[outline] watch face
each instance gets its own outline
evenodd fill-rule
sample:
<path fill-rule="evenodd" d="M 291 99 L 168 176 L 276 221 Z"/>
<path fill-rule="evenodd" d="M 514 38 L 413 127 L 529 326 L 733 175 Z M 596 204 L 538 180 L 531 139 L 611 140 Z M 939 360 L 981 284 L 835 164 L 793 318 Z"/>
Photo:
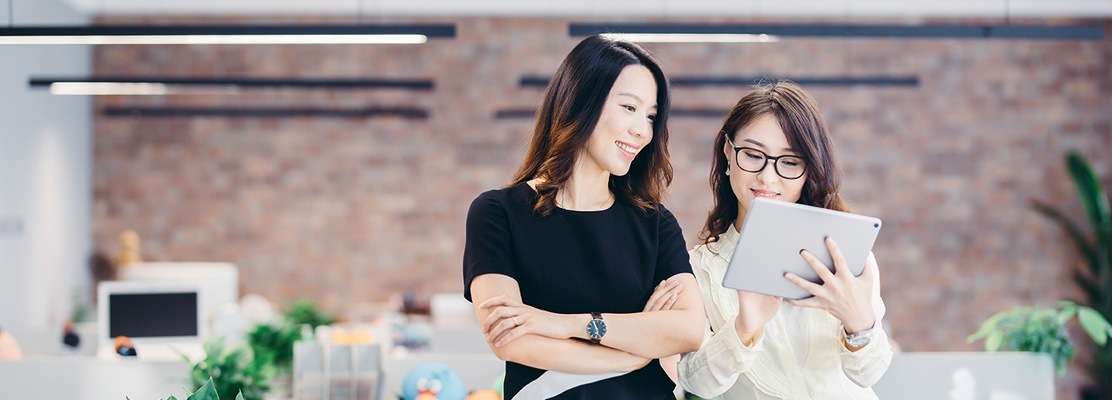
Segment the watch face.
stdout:
<path fill-rule="evenodd" d="M 589 322 L 587 326 L 587 330 L 589 335 L 594 339 L 601 339 L 606 332 L 606 328 L 605 324 L 602 320 L 594 319 Z"/>

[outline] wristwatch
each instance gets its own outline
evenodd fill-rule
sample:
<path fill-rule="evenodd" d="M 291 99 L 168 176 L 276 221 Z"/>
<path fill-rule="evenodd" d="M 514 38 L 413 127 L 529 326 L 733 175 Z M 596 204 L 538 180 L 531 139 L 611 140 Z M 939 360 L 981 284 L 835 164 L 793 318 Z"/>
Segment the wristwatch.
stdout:
<path fill-rule="evenodd" d="M 591 312 L 592 320 L 587 323 L 587 332 L 590 339 L 590 343 L 595 344 L 599 344 L 606 331 L 606 325 L 602 318 L 601 313 L 597 312 Z"/>
<path fill-rule="evenodd" d="M 876 327 L 852 333 L 845 333 L 845 340 L 848 345 L 854 348 L 860 348 L 869 344 L 873 338 Z"/>

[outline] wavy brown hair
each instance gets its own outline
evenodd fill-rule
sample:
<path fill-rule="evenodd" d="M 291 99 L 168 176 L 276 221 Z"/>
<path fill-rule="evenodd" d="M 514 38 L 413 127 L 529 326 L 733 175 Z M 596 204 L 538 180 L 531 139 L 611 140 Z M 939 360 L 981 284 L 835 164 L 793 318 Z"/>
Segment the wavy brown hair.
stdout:
<path fill-rule="evenodd" d="M 595 35 L 584 39 L 568 54 L 551 79 L 538 112 L 529 149 L 510 186 L 538 178 L 544 179 L 536 188 L 539 198 L 533 209 L 541 215 L 549 215 L 556 207 L 556 193 L 569 181 L 576 160 L 582 153 L 600 118 L 605 100 L 618 76 L 624 68 L 633 65 L 643 65 L 652 73 L 657 87 L 657 114 L 652 128 L 654 137 L 632 162 L 629 172 L 623 176 L 610 176 L 609 187 L 616 198 L 647 212 L 660 202 L 673 177 L 673 173 L 667 148 L 668 136 L 667 123 L 670 105 L 667 80 L 657 61 L 639 45 Z"/>
<path fill-rule="evenodd" d="M 841 211 L 848 211 L 849 207 L 839 194 L 843 174 L 836 156 L 828 127 L 814 99 L 797 84 L 787 81 L 780 81 L 775 83 L 758 85 L 750 92 L 741 98 L 728 115 L 714 142 L 712 167 L 710 173 L 710 183 L 715 201 L 700 235 L 705 245 L 714 242 L 738 219 L 738 201 L 725 174 L 729 167 L 729 161 L 723 151 L 726 144 L 725 134 L 729 134 L 732 140 L 744 128 L 759 117 L 766 115 L 773 115 L 786 135 L 789 143 L 804 161 L 806 169 L 806 178 L 800 198 L 797 203 Z"/>

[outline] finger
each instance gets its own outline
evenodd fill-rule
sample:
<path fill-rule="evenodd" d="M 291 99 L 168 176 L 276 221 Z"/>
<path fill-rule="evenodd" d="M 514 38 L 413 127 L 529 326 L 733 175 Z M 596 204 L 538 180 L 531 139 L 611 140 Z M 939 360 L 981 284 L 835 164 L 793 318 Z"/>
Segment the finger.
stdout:
<path fill-rule="evenodd" d="M 671 310 L 679 299 L 678 292 L 677 294 L 670 296 L 667 302 L 662 308 L 662 310 Z"/>
<path fill-rule="evenodd" d="M 664 298 L 668 291 L 663 280 L 660 285 L 657 286 L 647 302 L 643 310 L 646 312 L 651 311 L 655 311 L 657 306 L 660 304 L 662 298 Z"/>
<path fill-rule="evenodd" d="M 503 306 L 496 309 L 490 313 L 484 321 L 483 328 L 483 333 L 488 333 L 495 325 L 495 324 L 504 319 L 509 319 L 516 315 L 522 314 L 523 310 L 516 308 Z"/>
<path fill-rule="evenodd" d="M 517 306 L 521 304 L 520 302 L 515 299 L 508 297 L 510 296 L 501 295 L 490 298 L 479 305 L 480 309 L 487 309 L 500 306 Z"/>
<path fill-rule="evenodd" d="M 822 286 L 806 280 L 790 272 L 784 273 L 784 277 L 794 284 L 798 286 L 806 291 L 812 295 L 819 296 L 823 291 Z M 826 272 L 829 274 L 829 271 Z"/>
<path fill-rule="evenodd" d="M 789 299 L 788 302 L 794 306 L 810 308 L 825 309 L 825 305 L 820 298 L 816 296 L 803 299 Z"/>
<path fill-rule="evenodd" d="M 833 238 L 828 236 L 825 240 L 826 245 L 831 255 L 835 270 L 835 274 L 842 275 L 851 275 L 850 271 L 843 254 Z"/>
<path fill-rule="evenodd" d="M 641 311 L 656 311 L 657 306 L 661 303 L 661 299 L 667 291 L 657 287 L 657 289 L 653 291 L 653 296 L 649 297 L 645 304 L 645 309 Z"/>
<path fill-rule="evenodd" d="M 487 336 L 487 341 L 493 345 L 497 345 L 498 341 L 509 331 L 517 327 L 509 318 L 505 318 L 498 322 Z"/>
<path fill-rule="evenodd" d="M 831 282 L 834 278 L 833 274 L 826 265 L 819 260 L 809 251 L 801 249 L 800 254 L 808 264 L 816 273 L 824 283 Z"/>
<path fill-rule="evenodd" d="M 877 273 L 878 266 L 874 255 L 870 252 L 867 257 L 863 271 L 861 277 L 868 278 L 872 278 L 873 274 Z"/>
<path fill-rule="evenodd" d="M 495 339 L 493 343 L 494 347 L 499 348 L 508 344 L 517 338 L 522 336 L 528 332 L 524 322 L 520 325 L 514 326 L 507 330 Z"/>

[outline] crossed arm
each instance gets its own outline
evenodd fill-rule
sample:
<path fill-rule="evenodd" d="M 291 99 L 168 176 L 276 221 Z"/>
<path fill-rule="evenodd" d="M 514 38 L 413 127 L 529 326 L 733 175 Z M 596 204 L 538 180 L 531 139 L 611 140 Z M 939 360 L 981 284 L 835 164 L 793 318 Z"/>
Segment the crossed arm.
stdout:
<path fill-rule="evenodd" d="M 693 290 L 683 291 L 681 287 L 697 287 L 693 274 L 682 273 L 672 277 L 656 291 L 643 312 L 624 314 L 603 314 L 608 330 L 598 346 L 576 339 L 587 339 L 586 325 L 591 318 L 590 314 L 556 314 L 522 304 L 519 285 L 513 278 L 498 274 L 486 274 L 475 277 L 470 286 L 476 313 L 491 348 L 500 359 L 542 369 L 581 374 L 631 371 L 641 368 L 653 359 L 696 350 L 701 345 L 704 322 L 701 294 Z"/>

